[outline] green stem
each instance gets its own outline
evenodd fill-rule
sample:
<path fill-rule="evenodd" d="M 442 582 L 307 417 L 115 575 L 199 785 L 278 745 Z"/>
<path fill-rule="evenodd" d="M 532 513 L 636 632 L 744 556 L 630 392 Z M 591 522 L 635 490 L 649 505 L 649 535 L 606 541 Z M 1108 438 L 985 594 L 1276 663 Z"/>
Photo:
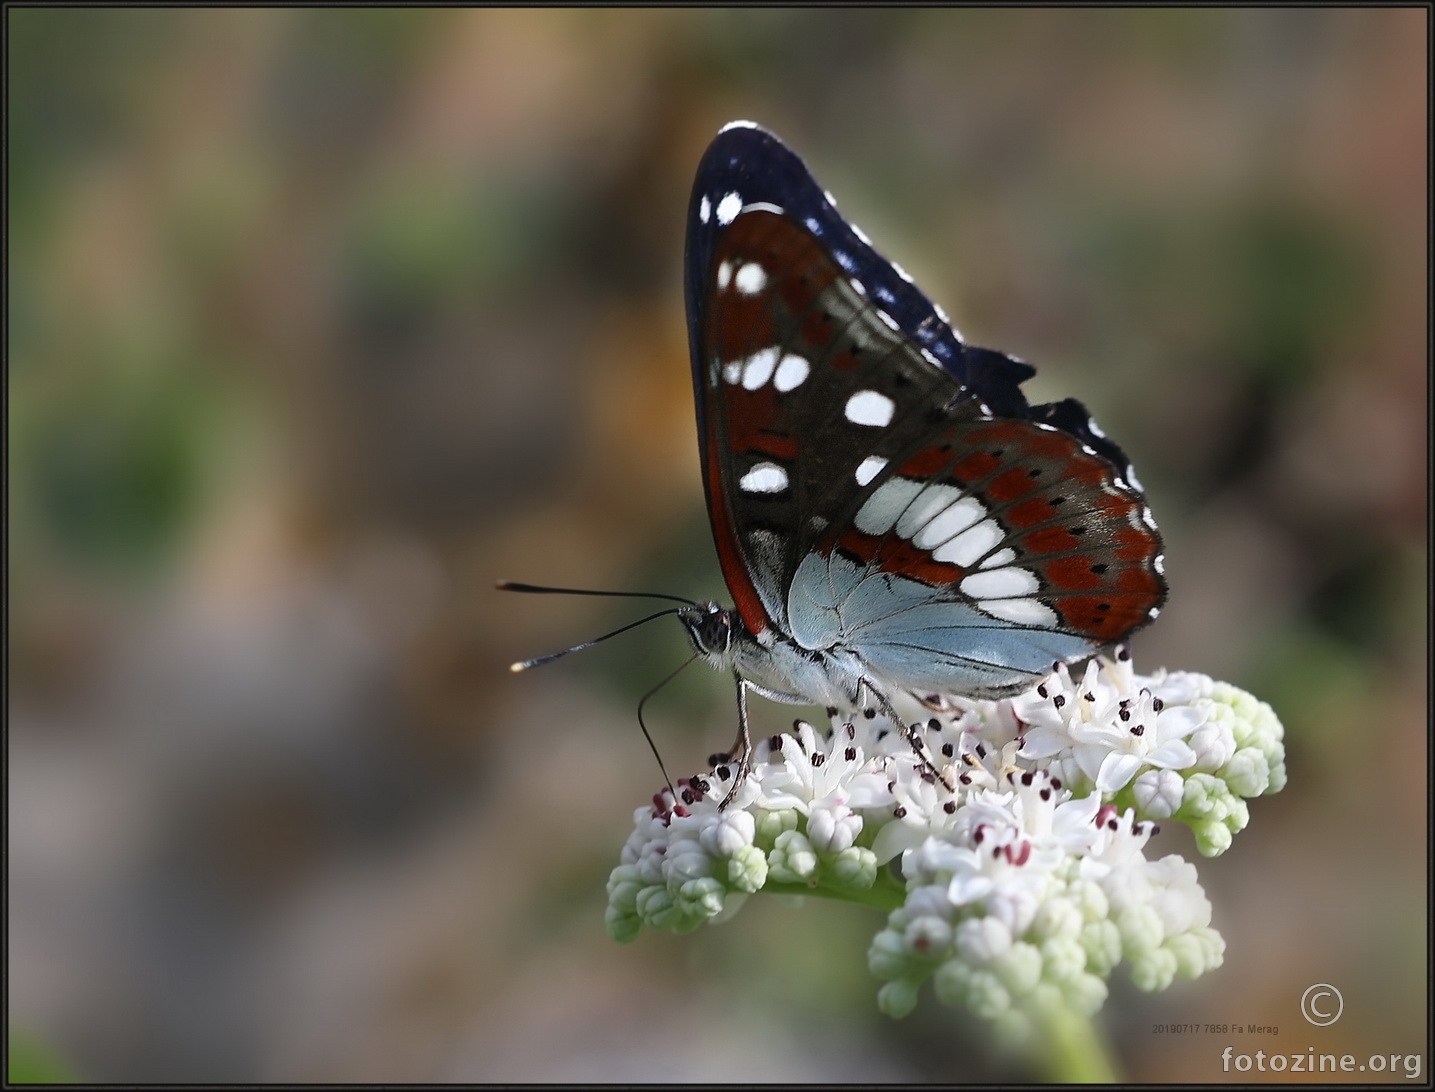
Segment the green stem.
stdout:
<path fill-rule="evenodd" d="M 867 889 L 835 888 L 822 885 L 810 886 L 798 883 L 767 882 L 762 889 L 763 893 L 805 896 L 813 896 L 866 905 L 889 913 L 902 905 L 906 896 L 906 889 L 886 871 L 880 872 L 873 886 Z"/>
<path fill-rule="evenodd" d="M 1040 1023 L 1040 1039 L 1047 1046 L 1040 1064 L 1045 1076 L 1051 1083 L 1083 1084 L 1100 1083 L 1111 1084 L 1118 1080 L 1117 1070 L 1103 1037 L 1093 1022 L 1087 1017 L 1063 1009 L 1046 1014 Z"/>
<path fill-rule="evenodd" d="M 1078 1084 L 1114 1083 L 1118 1080 L 1117 1070 L 1103 1037 L 1091 1019 L 1066 1008 L 1045 1013 L 1038 1021 L 1038 1040 L 1044 1045 L 1039 1064 L 1046 1079 L 1051 1083 Z M 881 870 L 871 888 L 857 889 L 769 881 L 762 889 L 765 893 L 820 897 L 859 904 L 890 912 L 903 904 L 907 894 L 905 887 L 887 870 Z"/>

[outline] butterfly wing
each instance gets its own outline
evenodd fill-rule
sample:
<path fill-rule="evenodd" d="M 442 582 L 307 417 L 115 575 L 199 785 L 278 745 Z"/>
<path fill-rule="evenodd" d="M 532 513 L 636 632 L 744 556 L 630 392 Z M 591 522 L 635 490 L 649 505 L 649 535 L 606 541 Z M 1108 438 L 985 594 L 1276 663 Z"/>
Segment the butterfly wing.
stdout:
<path fill-rule="evenodd" d="M 905 688 L 997 693 L 1126 634 L 1153 615 L 1165 592 L 1159 573 L 1159 539 L 1120 450 L 1100 436 L 1078 402 L 1029 407 L 1018 386 L 1034 370 L 1006 355 L 964 345 L 935 305 L 843 219 L 797 157 L 763 129 L 738 122 L 718 135 L 700 165 L 690 206 L 686 290 L 705 487 L 720 561 L 744 624 L 759 638 L 769 630 L 814 651 L 839 645 L 856 651 L 874 672 Z"/>

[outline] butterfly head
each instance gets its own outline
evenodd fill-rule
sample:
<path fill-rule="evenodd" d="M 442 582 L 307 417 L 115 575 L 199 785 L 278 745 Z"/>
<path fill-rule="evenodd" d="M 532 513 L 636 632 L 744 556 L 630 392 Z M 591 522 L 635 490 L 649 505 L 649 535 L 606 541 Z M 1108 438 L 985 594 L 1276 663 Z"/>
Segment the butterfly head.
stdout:
<path fill-rule="evenodd" d="M 723 608 L 714 601 L 679 610 L 678 617 L 684 626 L 697 653 L 715 667 L 724 668 L 731 666 L 736 631 L 742 624 L 733 611 Z"/>

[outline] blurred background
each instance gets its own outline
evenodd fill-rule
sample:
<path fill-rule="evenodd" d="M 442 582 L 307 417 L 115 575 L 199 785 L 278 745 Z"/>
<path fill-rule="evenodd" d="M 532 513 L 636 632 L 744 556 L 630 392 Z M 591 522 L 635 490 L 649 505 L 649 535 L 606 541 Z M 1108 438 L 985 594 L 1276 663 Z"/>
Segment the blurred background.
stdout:
<path fill-rule="evenodd" d="M 1102 1020 L 1126 1077 L 1148 1081 L 1218 1079 L 1223 1036 L 1152 1034 L 1157 1021 L 1271 1023 L 1279 1035 L 1233 1040 L 1238 1050 L 1418 1053 L 1427 1023 L 1427 14 L 1424 10 L 393 11 L 8 10 L 8 995 L 13 1074 L 120 1081 L 956 1081 L 1035 1076 L 929 994 L 904 1022 L 879 1016 L 864 951 L 882 918 L 862 907 L 754 900 L 726 926 L 617 946 L 603 932 L 604 884 L 638 807 L 660 783 L 633 716 L 639 696 L 688 654 L 671 620 L 519 678 L 505 666 L 638 617 L 643 604 L 500 594 L 496 578 L 726 598 L 711 547 L 698 471 L 681 286 L 684 211 L 697 158 L 723 122 L 750 117 L 782 134 L 857 222 L 951 313 L 968 339 L 1036 362 L 1032 401 L 1078 395 L 1134 459 L 1168 540 L 1169 609 L 1136 643 L 1136 665 L 1210 672 L 1271 702 L 1287 727 L 1289 789 L 1253 803 L 1251 824 L 1222 859 L 1197 861 L 1229 951 L 1222 970 L 1149 997 L 1117 975 Z M 648 715 L 670 768 L 686 773 L 732 735 L 730 687 L 697 666 L 653 700 Z M 1320 1032 L 1299 1019 L 1299 994 L 1314 981 L 1343 990 L 1344 1019 Z M 759 726 L 784 727 L 798 710 L 758 704 Z M 1190 839 L 1169 830 L 1164 850 L 1196 857 Z"/>

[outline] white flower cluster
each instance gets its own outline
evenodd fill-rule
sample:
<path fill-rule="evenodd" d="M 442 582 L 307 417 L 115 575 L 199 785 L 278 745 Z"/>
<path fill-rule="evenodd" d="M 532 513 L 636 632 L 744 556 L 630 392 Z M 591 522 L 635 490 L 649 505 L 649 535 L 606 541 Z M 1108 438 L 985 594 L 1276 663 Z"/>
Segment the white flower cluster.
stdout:
<path fill-rule="evenodd" d="M 617 941 L 633 940 L 644 926 L 680 932 L 730 916 L 755 891 L 807 892 L 885 907 L 891 914 L 867 953 L 884 1011 L 899 1016 L 914 1007 L 919 984 L 930 975 L 940 1000 L 969 1008 L 1017 1036 L 1056 1008 L 1092 1014 L 1106 999 L 1106 979 L 1123 957 L 1138 988 L 1164 989 L 1177 973 L 1192 978 L 1220 964 L 1224 947 L 1193 865 L 1175 854 L 1149 860 L 1145 852 L 1161 821 L 1190 825 L 1202 854 L 1219 855 L 1249 819 L 1246 799 L 1284 787 L 1283 729 L 1268 705 L 1233 687 L 1190 672 L 1136 676 L 1124 650 L 1115 661 L 1093 660 L 1078 681 L 1062 666 L 1027 693 L 1000 702 L 926 696 L 918 733 L 930 762 L 884 717 L 835 718 L 825 738 L 806 722 L 757 745 L 750 774 L 724 808 L 734 769 L 719 763 L 707 774 L 679 782 L 677 800 L 666 789 L 635 814 L 635 827 L 609 880 L 608 930 Z"/>

